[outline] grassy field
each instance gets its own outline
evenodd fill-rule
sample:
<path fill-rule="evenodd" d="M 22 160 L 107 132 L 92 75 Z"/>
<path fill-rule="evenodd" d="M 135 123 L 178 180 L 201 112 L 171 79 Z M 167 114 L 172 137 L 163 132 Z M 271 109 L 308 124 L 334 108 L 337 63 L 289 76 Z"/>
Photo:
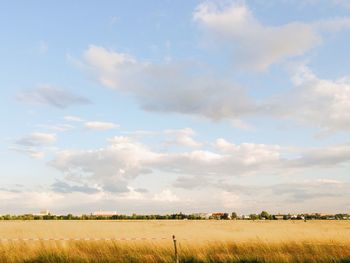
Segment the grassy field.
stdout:
<path fill-rule="evenodd" d="M 135 240 L 119 241 L 2 241 L 0 245 L 0 262 L 165 262 L 174 262 L 174 251 L 171 237 L 174 233 L 177 238 L 180 262 L 350 262 L 350 221 L 234 221 L 0 221 L 0 238 L 124 238 L 128 239 L 137 238 L 146 238 L 142 241 Z M 160 241 L 156 238 L 167 238 Z"/>

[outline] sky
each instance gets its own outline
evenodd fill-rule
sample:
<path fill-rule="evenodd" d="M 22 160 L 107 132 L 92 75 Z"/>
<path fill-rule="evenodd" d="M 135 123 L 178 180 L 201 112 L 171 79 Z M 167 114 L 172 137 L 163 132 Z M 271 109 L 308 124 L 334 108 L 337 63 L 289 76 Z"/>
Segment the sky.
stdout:
<path fill-rule="evenodd" d="M 5 1 L 0 10 L 0 122 L 0 213 L 34 213 L 45 208 L 55 213 L 89 213 L 101 210 L 115 211 L 121 214 L 219 212 L 255 213 L 265 210 L 274 213 L 321 212 L 325 213 L 350 212 L 350 3 L 346 0 L 313 0 L 169 1 L 62 1 Z"/>

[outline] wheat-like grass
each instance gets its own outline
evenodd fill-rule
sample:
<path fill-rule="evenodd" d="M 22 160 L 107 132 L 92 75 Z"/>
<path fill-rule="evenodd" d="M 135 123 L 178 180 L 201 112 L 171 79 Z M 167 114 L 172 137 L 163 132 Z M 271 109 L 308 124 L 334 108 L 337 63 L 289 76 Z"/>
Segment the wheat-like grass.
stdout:
<path fill-rule="evenodd" d="M 174 251 L 171 243 L 138 241 L 125 242 L 115 241 L 51 241 L 49 242 L 37 242 L 35 243 L 23 242 L 1 243 L 0 248 L 0 254 L 1 262 L 155 262 L 174 262 Z M 179 245 L 180 262 L 316 262 L 350 262 L 350 244 L 338 242 L 313 244 L 309 242 L 305 243 L 288 242 L 286 243 L 269 243 L 259 242 L 251 243 L 213 242 L 209 243 L 194 244 L 186 243 Z"/>
<path fill-rule="evenodd" d="M 176 233 L 180 262 L 337 262 L 341 263 L 350 262 L 350 221 L 337 222 L 333 221 L 297 222 L 272 222 L 198 221 L 135 221 L 131 222 L 119 221 L 77 221 L 65 222 L 51 221 L 9 222 L 0 222 L 0 238 L 51 238 L 64 237 L 68 238 L 85 237 L 95 238 L 104 237 L 124 237 L 128 238 L 139 237 L 170 237 L 166 240 L 92 241 L 12 241 L 0 242 L 0 262 L 155 262 L 174 262 L 174 249 L 171 236 Z"/>

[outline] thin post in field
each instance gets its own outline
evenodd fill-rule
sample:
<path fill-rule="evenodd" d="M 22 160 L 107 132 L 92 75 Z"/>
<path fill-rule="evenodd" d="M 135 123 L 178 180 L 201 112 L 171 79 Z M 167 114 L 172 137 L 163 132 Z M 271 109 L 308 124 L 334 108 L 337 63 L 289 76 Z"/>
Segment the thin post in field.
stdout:
<path fill-rule="evenodd" d="M 175 258 L 175 263 L 179 263 L 179 260 L 177 248 L 176 239 L 175 235 L 172 236 L 174 244 Z"/>

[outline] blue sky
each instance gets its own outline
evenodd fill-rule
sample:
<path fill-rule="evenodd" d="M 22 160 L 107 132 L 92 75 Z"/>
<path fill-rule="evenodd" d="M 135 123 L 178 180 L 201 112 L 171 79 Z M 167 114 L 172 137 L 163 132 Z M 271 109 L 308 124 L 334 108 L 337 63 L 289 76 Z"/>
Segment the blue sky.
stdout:
<path fill-rule="evenodd" d="M 349 212 L 350 124 L 350 79 L 349 74 L 350 4 L 343 0 L 271 1 L 241 1 L 94 1 L 26 2 L 14 1 L 3 4 L 0 12 L 1 46 L 0 50 L 1 98 L 0 162 L 2 170 L 0 194 L 1 213 L 24 213 L 47 209 L 60 213 L 88 213 L 98 210 L 114 210 L 121 213 L 149 213 L 235 211 L 239 213 L 258 212 L 264 208 L 272 212 Z"/>

